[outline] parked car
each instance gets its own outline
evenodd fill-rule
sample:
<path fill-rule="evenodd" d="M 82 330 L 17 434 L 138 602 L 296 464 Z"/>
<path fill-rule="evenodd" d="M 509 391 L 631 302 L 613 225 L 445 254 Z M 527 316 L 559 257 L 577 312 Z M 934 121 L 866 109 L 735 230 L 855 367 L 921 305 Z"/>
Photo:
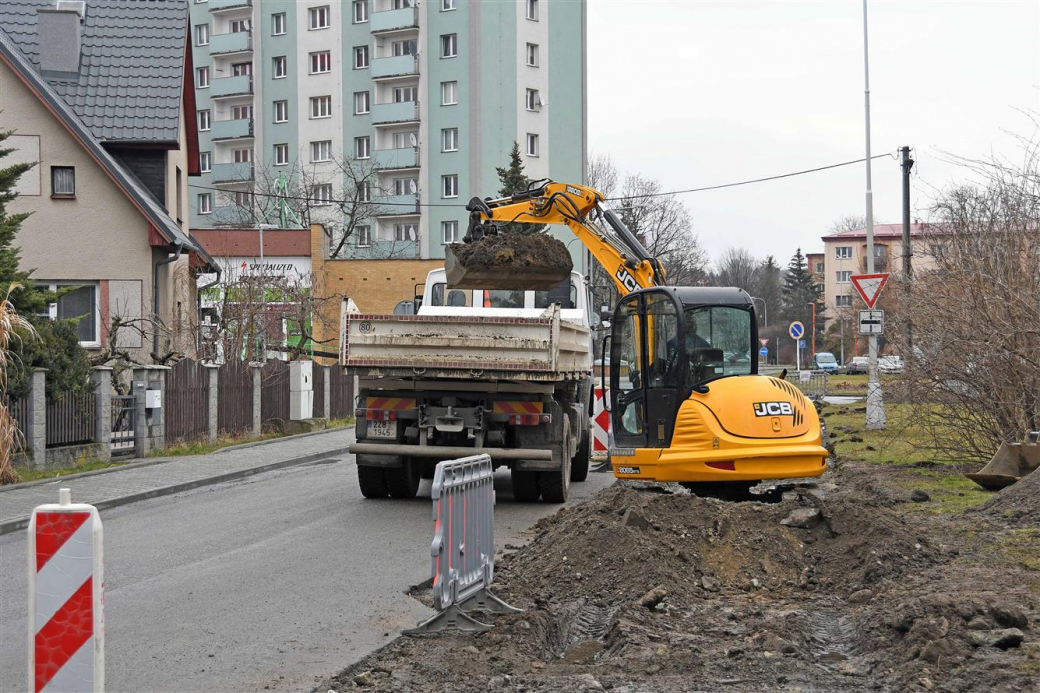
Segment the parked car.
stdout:
<path fill-rule="evenodd" d="M 837 373 L 840 367 L 832 352 L 818 352 L 813 356 L 812 363 L 812 370 L 819 370 Z"/>
<path fill-rule="evenodd" d="M 893 355 L 880 357 L 878 365 L 879 372 L 885 374 L 900 374 L 904 372 L 904 364 L 900 356 Z"/>
<path fill-rule="evenodd" d="M 849 359 L 844 366 L 844 372 L 847 374 L 863 374 L 869 372 L 869 358 L 865 356 L 856 356 Z"/>

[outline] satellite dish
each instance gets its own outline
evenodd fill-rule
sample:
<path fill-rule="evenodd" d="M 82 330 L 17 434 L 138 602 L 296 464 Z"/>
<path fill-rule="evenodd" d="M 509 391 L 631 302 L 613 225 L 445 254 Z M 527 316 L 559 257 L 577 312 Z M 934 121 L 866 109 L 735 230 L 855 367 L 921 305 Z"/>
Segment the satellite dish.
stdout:
<path fill-rule="evenodd" d="M 411 241 L 416 241 L 417 239 L 416 229 L 414 225 L 408 227 L 408 236 Z"/>
<path fill-rule="evenodd" d="M 417 133 L 413 132 L 412 131 L 409 135 L 410 144 L 412 147 L 416 147 L 418 143 L 417 137 Z"/>
<path fill-rule="evenodd" d="M 416 195 L 417 193 L 417 183 L 415 179 L 409 179 L 409 190 L 411 194 Z"/>

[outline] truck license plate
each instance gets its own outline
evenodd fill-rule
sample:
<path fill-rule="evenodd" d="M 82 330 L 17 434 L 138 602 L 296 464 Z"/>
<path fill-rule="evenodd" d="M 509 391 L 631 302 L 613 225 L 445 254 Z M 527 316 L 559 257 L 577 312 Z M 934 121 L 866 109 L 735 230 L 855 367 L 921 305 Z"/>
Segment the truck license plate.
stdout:
<path fill-rule="evenodd" d="M 367 436 L 375 438 L 387 438 L 391 439 L 396 438 L 397 428 L 397 421 L 385 421 L 369 420 L 367 426 Z"/>

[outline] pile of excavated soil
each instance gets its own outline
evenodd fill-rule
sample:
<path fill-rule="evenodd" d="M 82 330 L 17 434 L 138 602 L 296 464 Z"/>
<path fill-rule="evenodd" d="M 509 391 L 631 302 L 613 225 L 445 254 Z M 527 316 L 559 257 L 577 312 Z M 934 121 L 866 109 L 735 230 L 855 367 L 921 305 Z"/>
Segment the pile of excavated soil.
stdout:
<path fill-rule="evenodd" d="M 613 690 L 617 692 L 719 690 L 1031 690 L 1040 674 L 1037 624 L 1038 596 L 1002 568 L 961 567 L 956 550 L 929 535 L 935 526 L 851 495 L 792 492 L 781 503 L 727 502 L 694 496 L 678 488 L 615 486 L 585 503 L 538 522 L 535 540 L 497 562 L 494 591 L 524 613 L 480 617 L 495 628 L 477 637 L 452 633 L 399 639 L 327 682 L 332 690 L 423 691 L 540 691 Z"/>
<path fill-rule="evenodd" d="M 529 234 L 513 233 L 501 233 L 487 236 L 477 241 L 464 244 L 451 244 L 451 249 L 458 261 L 463 267 L 481 269 L 486 268 L 523 270 L 529 268 L 542 268 L 569 273 L 573 266 L 571 257 L 564 243 L 544 233 Z"/>
<path fill-rule="evenodd" d="M 1030 521 L 1034 527 L 1040 524 L 1040 469 L 1027 475 L 1017 482 L 996 493 L 994 497 L 978 507 L 978 511 L 993 520 L 1008 522 Z"/>

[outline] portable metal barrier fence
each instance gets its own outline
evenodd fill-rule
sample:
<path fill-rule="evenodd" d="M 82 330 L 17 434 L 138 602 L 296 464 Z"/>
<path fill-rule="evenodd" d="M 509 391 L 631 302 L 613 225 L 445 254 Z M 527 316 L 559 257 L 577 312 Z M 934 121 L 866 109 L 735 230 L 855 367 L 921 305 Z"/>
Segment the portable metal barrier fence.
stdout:
<path fill-rule="evenodd" d="M 433 500 L 434 536 L 431 548 L 433 583 L 432 588 L 434 604 L 440 613 L 404 633 L 411 635 L 454 629 L 466 632 L 484 632 L 492 627 L 473 618 L 466 611 L 505 613 L 522 611 L 498 599 L 489 590 L 494 571 L 494 507 L 493 468 L 489 454 L 484 454 L 439 463 L 436 468 L 431 496 Z"/>
<path fill-rule="evenodd" d="M 804 394 L 811 399 L 821 399 L 829 394 L 828 390 L 829 384 L 829 373 L 825 371 L 819 370 L 810 371 L 804 370 L 798 372 L 795 381 Z"/>

